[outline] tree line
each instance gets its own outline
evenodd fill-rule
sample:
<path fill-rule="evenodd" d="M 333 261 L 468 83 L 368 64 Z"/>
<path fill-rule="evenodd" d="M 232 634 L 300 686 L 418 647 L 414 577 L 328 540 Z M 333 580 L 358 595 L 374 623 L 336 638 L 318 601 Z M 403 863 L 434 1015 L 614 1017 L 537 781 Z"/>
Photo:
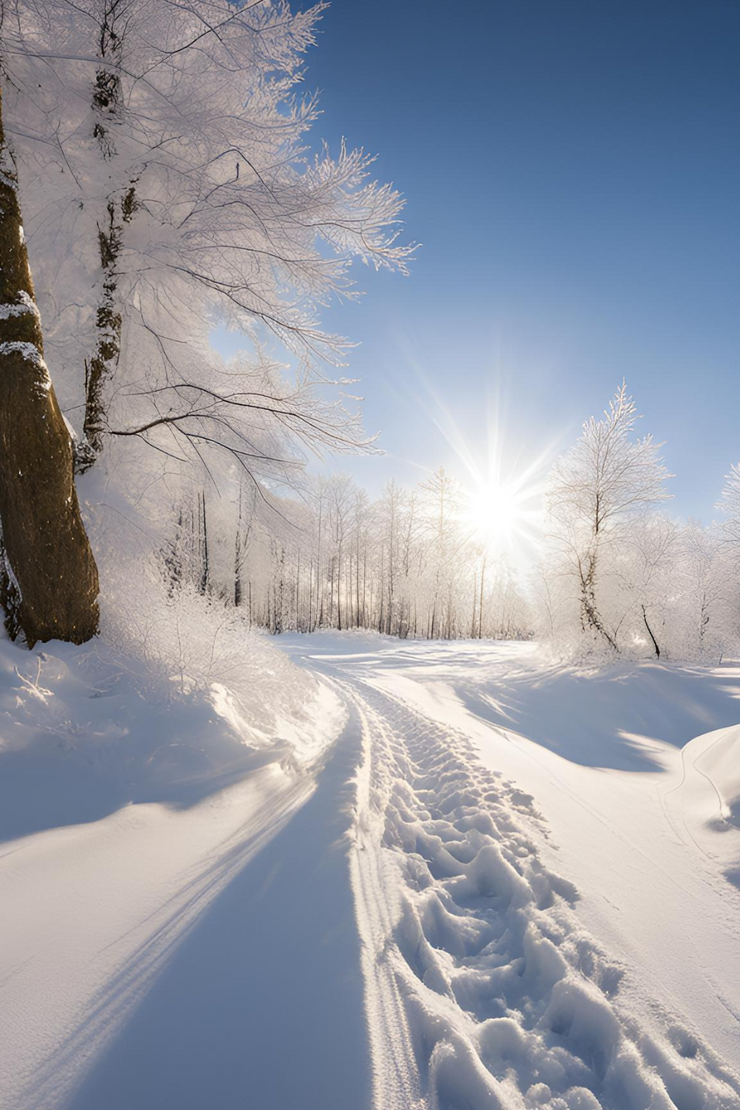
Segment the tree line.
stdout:
<path fill-rule="evenodd" d="M 162 572 L 170 593 L 189 588 L 239 609 L 247 623 L 272 632 L 365 629 L 403 638 L 451 639 L 464 638 L 527 638 L 531 633 L 531 615 L 517 572 L 506 557 L 488 552 L 464 514 L 465 496 L 459 485 L 441 468 L 412 491 L 391 480 L 375 502 L 345 474 L 309 481 L 301 499 L 273 499 L 267 507 L 243 481 L 234 499 L 194 491 L 179 505 L 173 530 L 160 552 Z"/>

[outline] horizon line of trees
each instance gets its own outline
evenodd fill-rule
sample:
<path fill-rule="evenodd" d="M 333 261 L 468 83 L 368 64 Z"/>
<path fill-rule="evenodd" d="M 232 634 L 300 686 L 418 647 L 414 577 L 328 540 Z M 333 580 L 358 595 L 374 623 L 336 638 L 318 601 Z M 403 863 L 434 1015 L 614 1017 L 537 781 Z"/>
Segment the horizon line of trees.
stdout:
<path fill-rule="evenodd" d="M 174 527 L 160 554 L 169 593 L 185 587 L 218 599 L 242 613 L 247 624 L 270 632 L 368 629 L 405 639 L 534 639 L 550 644 L 557 655 L 600 660 L 621 657 L 718 660 L 740 647 L 740 465 L 731 467 L 719 505 L 724 519 L 705 528 L 696 521 L 676 521 L 666 513 L 668 473 L 653 437 L 637 435 L 639 413 L 623 382 L 603 416 L 587 419 L 577 442 L 555 462 L 547 479 L 539 555 L 526 570 L 479 539 L 470 521 L 463 489 L 441 468 L 411 491 L 391 480 L 374 503 L 346 474 L 317 479 L 306 484 L 302 500 L 261 496 L 240 481 L 236 498 L 208 497 L 202 490 L 181 500 Z"/>
<path fill-rule="evenodd" d="M 461 514 L 462 493 L 458 484 L 441 469 L 410 492 L 390 480 L 379 499 L 372 502 L 350 477 L 340 474 L 310 482 L 301 501 L 282 499 L 265 508 L 253 490 L 241 483 L 236 503 L 197 491 L 180 504 L 173 533 L 161 550 L 161 563 L 170 593 L 186 588 L 217 598 L 241 611 L 248 625 L 272 632 L 364 629 L 404 638 L 447 639 L 469 638 L 524 639 L 531 635 L 531 618 L 515 571 L 505 556 L 488 553 Z"/>

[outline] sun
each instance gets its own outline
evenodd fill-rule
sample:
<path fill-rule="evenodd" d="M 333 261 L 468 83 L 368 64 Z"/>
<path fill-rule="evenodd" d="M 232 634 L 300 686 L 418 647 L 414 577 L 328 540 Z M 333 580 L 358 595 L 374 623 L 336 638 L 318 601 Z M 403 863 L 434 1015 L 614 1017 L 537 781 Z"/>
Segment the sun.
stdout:
<path fill-rule="evenodd" d="M 537 515 L 532 509 L 532 499 L 536 492 L 522 481 L 492 481 L 477 484 L 476 489 L 466 495 L 463 516 L 476 540 L 490 550 L 511 550 L 527 540 L 536 526 Z"/>
<path fill-rule="evenodd" d="M 510 534 L 515 525 L 517 517 L 517 506 L 511 491 L 503 487 L 489 488 L 475 494 L 471 497 L 469 510 L 471 522 L 482 536 L 494 540 L 505 538 Z"/>

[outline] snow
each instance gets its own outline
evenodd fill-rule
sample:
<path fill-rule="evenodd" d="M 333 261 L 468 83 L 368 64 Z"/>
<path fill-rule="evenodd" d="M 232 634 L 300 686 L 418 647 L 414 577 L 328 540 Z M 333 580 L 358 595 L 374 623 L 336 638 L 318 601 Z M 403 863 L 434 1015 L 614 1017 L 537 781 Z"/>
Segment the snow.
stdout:
<path fill-rule="evenodd" d="M 135 672 L 136 660 L 61 645 L 31 654 L 6 643 L 0 644 L 0 835 L 3 840 L 0 875 L 3 911 L 0 1106 L 65 1106 L 99 1056 L 126 1024 L 171 955 L 247 863 L 309 798 L 316 787 L 308 768 L 340 729 L 344 713 L 332 692 L 299 672 L 259 637 L 245 638 L 243 648 L 252 652 L 244 680 L 274 697 L 273 679 L 290 675 L 291 687 L 270 717 L 272 737 L 245 722 L 248 707 L 224 687 L 175 696 L 165 685 L 143 687 Z"/>
<path fill-rule="evenodd" d="M 712 792 L 702 791 L 709 804 L 703 807 L 704 823 L 721 831 L 730 831 L 729 826 L 740 826 L 740 727 L 731 727 L 698 737 L 687 745 L 684 754 L 684 766 L 688 778 L 693 770 L 712 787 Z M 701 785 L 695 782 L 695 789 Z"/>
<path fill-rule="evenodd" d="M 740 1024 L 738 762 L 740 667 L 694 668 L 631 664 L 590 671 L 551 664 L 533 644 L 410 643 L 370 634 L 312 634 L 245 640 L 242 683 L 223 681 L 176 689 L 142 684 L 130 659 L 58 645 L 30 654 L 0 643 L 0 900 L 4 908 L 0 972 L 0 1106 L 5 1110 L 196 1110 L 252 1105 L 264 1110 L 533 1110 L 734 1110 L 740 1103 Z"/>
<path fill-rule="evenodd" d="M 37 305 L 25 290 L 21 290 L 18 294 L 18 303 L 8 303 L 0 304 L 0 321 L 13 317 L 29 314 L 39 316 Z"/>
<path fill-rule="evenodd" d="M 395 824 L 407 873 L 397 919 L 398 969 L 417 1013 L 409 1022 L 422 1027 L 428 1084 L 414 1093 L 421 1105 L 494 1105 L 492 1091 L 507 1105 L 579 1105 L 579 1079 L 606 1107 L 737 1106 L 740 1088 L 727 1069 L 740 1064 L 740 970 L 736 941 L 740 903 L 718 852 L 740 858 L 740 839 L 703 827 L 704 844 L 691 837 L 693 793 L 683 784 L 681 746 L 699 731 L 737 719 L 740 670 L 734 665 L 708 670 L 650 665 L 615 666 L 592 672 L 548 664 L 532 645 L 429 644 L 317 636 L 312 662 L 338 674 L 375 707 L 405 759 L 389 776 L 403 800 Z M 485 1053 L 487 1021 L 513 1021 L 521 1047 L 506 1067 Z M 461 1082 L 459 1071 L 479 1076 L 464 1102 L 449 1101 Z M 394 1057 L 395 1034 L 383 1050 L 382 1085 L 387 1085 Z M 388 938 L 380 936 L 368 943 L 387 961 Z M 422 769 L 420 792 L 408 792 L 411 769 Z M 478 1070 L 479 1061 L 500 1080 L 497 1089 Z M 481 786 L 476 756 L 493 778 Z M 390 888 L 387 860 L 377 891 Z M 415 985 L 399 960 L 411 956 Z M 453 1079 L 434 1078 L 440 1060 Z M 370 1023 L 383 1044 L 384 1028 L 380 1019 Z M 540 1059 L 545 1080 L 531 1069 L 531 1060 Z M 483 943 L 489 936 L 500 937 L 498 950 Z M 449 758 L 458 747 L 457 767 Z"/>
<path fill-rule="evenodd" d="M 38 348 L 34 343 L 19 341 L 8 341 L 0 343 L 0 355 L 7 355 L 16 353 L 21 355 L 24 360 L 29 361 L 46 370 L 46 365 Z"/>

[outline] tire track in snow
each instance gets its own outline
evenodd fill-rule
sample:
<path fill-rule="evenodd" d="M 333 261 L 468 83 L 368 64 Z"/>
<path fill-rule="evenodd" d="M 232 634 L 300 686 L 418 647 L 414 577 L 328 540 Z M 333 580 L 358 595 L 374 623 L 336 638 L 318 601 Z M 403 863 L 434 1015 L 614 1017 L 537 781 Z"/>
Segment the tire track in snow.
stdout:
<path fill-rule="evenodd" d="M 366 1008 L 370 1038 L 375 1110 L 394 1110 L 397 1106 L 415 1110 L 423 1105 L 403 995 L 395 974 L 387 939 L 392 936 L 395 906 L 388 898 L 383 856 L 375 849 L 383 834 L 384 810 L 373 784 L 373 728 L 360 699 L 352 698 L 363 736 L 363 760 L 357 776 L 357 820 L 354 849 L 350 857 L 351 876 L 362 943 L 363 972 L 366 986 Z"/>
<path fill-rule="evenodd" d="M 435 722 L 341 667 L 330 668 L 357 714 L 363 731 L 364 758 L 357 777 L 357 814 L 352 873 L 366 982 L 366 1007 L 374 1068 L 374 1110 L 623 1110 L 735 1110 L 740 1104 L 740 1083 L 690 1030 L 669 1022 L 657 1033 L 641 1027 L 618 1008 L 621 971 L 582 930 L 571 906 L 577 896 L 573 887 L 542 865 L 531 833 L 539 820 L 531 798 L 481 764 L 465 734 Z"/>

